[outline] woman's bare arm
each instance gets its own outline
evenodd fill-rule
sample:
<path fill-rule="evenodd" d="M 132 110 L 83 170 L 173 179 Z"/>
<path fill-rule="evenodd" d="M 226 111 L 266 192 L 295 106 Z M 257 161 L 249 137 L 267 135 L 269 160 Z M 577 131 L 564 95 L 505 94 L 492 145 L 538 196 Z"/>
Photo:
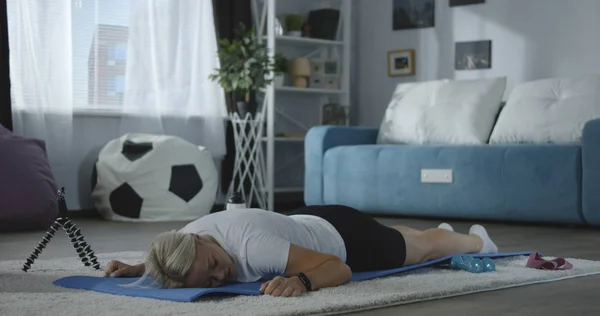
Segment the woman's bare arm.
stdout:
<path fill-rule="evenodd" d="M 287 265 L 285 273 L 286 276 L 294 277 L 300 273 L 304 273 L 309 279 L 312 286 L 312 290 L 316 290 L 320 288 L 337 286 L 346 283 L 351 279 L 352 275 L 351 269 L 337 257 L 333 255 L 321 253 L 292 244 L 290 248 Z"/>

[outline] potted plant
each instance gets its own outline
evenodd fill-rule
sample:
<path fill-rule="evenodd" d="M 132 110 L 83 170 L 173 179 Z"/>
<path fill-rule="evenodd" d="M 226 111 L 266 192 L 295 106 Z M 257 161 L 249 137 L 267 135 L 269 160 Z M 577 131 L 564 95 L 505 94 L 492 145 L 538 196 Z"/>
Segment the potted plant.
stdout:
<path fill-rule="evenodd" d="M 218 82 L 226 92 L 234 94 L 236 105 L 236 109 L 241 118 L 245 118 L 249 112 L 252 117 L 256 113 L 257 107 L 255 97 L 256 92 L 267 87 L 271 82 L 268 76 L 274 68 L 274 62 L 269 58 L 267 46 L 258 40 L 253 29 L 247 30 L 245 26 L 241 24 L 236 28 L 233 40 L 225 39 L 218 40 L 218 55 L 220 59 L 220 68 L 216 69 L 216 73 L 209 75 L 209 79 Z"/>
<path fill-rule="evenodd" d="M 274 73 L 274 83 L 275 87 L 282 87 L 284 83 L 284 76 L 288 71 L 288 60 L 283 54 L 279 53 L 278 52 L 275 56 Z"/>
<path fill-rule="evenodd" d="M 287 35 L 297 37 L 301 37 L 302 35 L 302 29 L 303 19 L 301 15 L 294 14 L 290 14 L 285 16 L 285 25 L 287 29 Z"/>

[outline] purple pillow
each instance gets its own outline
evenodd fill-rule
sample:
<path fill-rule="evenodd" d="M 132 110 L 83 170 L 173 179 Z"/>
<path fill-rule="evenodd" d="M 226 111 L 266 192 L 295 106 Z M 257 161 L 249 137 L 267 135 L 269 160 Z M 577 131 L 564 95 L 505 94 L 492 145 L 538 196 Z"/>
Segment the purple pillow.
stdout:
<path fill-rule="evenodd" d="M 1 124 L 0 125 L 0 138 L 12 136 L 13 135 L 11 131 L 7 129 Z"/>
<path fill-rule="evenodd" d="M 58 212 L 56 191 L 57 189 L 46 154 L 45 143 L 40 140 L 23 138 L 14 135 L 0 125 L 0 231 L 9 231 L 43 229 L 48 228 L 56 217 Z"/>

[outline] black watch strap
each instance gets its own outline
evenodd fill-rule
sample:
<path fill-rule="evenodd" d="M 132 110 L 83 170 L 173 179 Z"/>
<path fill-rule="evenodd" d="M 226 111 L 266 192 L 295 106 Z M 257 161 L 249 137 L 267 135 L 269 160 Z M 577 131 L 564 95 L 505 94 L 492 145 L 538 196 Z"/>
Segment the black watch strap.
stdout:
<path fill-rule="evenodd" d="M 306 288 L 307 291 L 312 291 L 312 285 L 309 278 L 303 273 L 300 273 L 296 276 L 299 278 Z"/>

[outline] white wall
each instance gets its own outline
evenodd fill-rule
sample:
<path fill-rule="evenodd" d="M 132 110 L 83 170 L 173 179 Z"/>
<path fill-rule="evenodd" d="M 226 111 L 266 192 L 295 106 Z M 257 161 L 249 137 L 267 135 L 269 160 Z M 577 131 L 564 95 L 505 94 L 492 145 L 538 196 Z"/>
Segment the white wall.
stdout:
<path fill-rule="evenodd" d="M 447 0 L 436 0 L 435 27 L 426 29 L 392 31 L 392 0 L 355 0 L 356 19 L 355 28 L 357 41 L 353 55 L 357 69 L 353 84 L 357 91 L 356 97 L 358 115 L 357 124 L 378 127 L 395 86 L 400 82 L 422 81 L 445 78 L 468 79 L 507 76 L 508 84 L 505 99 L 516 84 L 526 81 L 549 77 L 574 75 L 588 73 L 600 73 L 600 61 L 598 57 L 600 50 L 600 0 L 488 0 L 483 4 L 450 8 Z M 454 42 L 469 40 L 492 40 L 492 70 L 454 70 Z M 395 49 L 416 49 L 416 77 L 387 77 L 387 52 Z"/>

